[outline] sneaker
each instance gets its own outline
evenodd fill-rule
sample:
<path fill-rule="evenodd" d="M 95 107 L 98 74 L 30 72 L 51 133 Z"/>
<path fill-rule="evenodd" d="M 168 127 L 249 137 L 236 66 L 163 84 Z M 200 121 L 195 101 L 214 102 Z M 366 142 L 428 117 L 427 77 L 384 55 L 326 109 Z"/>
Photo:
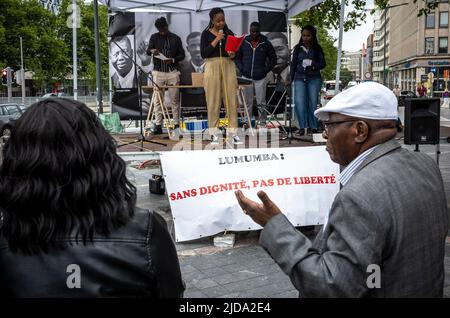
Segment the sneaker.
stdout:
<path fill-rule="evenodd" d="M 303 128 L 301 128 L 297 130 L 294 134 L 297 136 L 304 136 L 305 134 L 305 129 Z"/>
<path fill-rule="evenodd" d="M 157 135 L 162 134 L 162 126 L 160 125 L 155 125 L 151 128 L 150 129 L 150 133 L 153 135 Z"/>
<path fill-rule="evenodd" d="M 235 145 L 239 145 L 243 144 L 243 143 L 239 137 L 240 136 L 234 135 L 232 139 L 233 144 Z"/>
<path fill-rule="evenodd" d="M 219 144 L 219 140 L 218 136 L 214 135 L 212 135 L 211 138 L 211 143 L 209 143 L 213 145 L 217 145 Z"/>

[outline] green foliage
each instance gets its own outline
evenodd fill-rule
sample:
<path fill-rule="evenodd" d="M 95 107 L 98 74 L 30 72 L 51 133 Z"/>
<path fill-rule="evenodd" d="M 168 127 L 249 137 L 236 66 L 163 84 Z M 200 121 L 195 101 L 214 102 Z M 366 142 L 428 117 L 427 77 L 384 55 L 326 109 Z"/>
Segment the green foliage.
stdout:
<path fill-rule="evenodd" d="M 340 9 L 341 0 L 325 0 L 318 5 L 313 7 L 309 10 L 298 15 L 296 17 L 303 21 L 308 21 L 311 25 L 320 26 L 326 29 L 339 29 Z M 366 8 L 367 0 L 345 0 L 346 6 L 352 5 L 353 9 L 349 11 L 345 11 L 344 24 L 344 31 L 347 31 L 361 25 L 365 20 L 369 12 Z M 423 2 L 425 7 L 418 10 L 418 16 L 425 15 L 438 6 L 439 0 L 427 3 L 427 0 L 404 0 L 403 3 L 412 3 Z M 389 0 L 374 0 L 375 8 L 383 9 L 389 6 Z M 374 8 L 371 12 L 373 14 L 375 10 Z M 395 2 L 394 6 L 398 4 Z"/>
<path fill-rule="evenodd" d="M 323 49 L 326 62 L 326 66 L 321 72 L 323 79 L 334 79 L 335 75 L 336 66 L 337 58 L 337 48 L 334 43 L 335 43 L 336 39 L 335 39 L 329 35 L 327 30 L 322 27 L 318 27 L 318 40 L 320 44 Z"/>
<path fill-rule="evenodd" d="M 38 0 L 2 0 L 0 3 L 0 47 L 0 57 L 1 67 L 9 66 L 16 70 L 20 69 L 20 43 L 19 36 L 23 38 L 24 63 L 26 69 L 34 71 L 36 79 L 42 80 L 52 78 L 63 79 L 66 74 L 66 67 L 69 61 L 67 49 L 63 40 L 58 37 L 57 30 L 56 16 L 44 9 Z"/>
<path fill-rule="evenodd" d="M 342 87 L 346 88 L 345 87 L 347 86 L 348 82 L 352 80 L 352 73 L 346 68 L 341 68 L 340 73 L 340 80 L 342 83 Z"/>

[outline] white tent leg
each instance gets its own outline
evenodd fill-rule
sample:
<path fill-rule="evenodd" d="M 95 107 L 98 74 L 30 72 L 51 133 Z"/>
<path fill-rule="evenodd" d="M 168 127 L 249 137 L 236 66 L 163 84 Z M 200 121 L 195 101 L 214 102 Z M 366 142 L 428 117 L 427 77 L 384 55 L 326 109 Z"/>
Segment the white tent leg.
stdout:
<path fill-rule="evenodd" d="M 338 93 L 340 90 L 340 72 L 342 53 L 342 48 L 343 28 L 344 19 L 345 7 L 345 0 L 341 0 L 340 16 L 339 27 L 338 49 L 337 63 L 336 66 L 336 78 L 335 89 L 335 93 Z"/>

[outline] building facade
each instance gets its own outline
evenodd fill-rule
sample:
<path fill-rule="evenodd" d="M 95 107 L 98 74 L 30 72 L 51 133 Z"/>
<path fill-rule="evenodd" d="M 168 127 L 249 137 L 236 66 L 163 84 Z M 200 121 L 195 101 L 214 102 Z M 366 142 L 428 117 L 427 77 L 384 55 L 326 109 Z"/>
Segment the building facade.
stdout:
<path fill-rule="evenodd" d="M 60 2 L 60 0 L 40 0 L 40 1 L 44 8 L 45 8 L 55 14 L 57 14 L 59 10 Z"/>
<path fill-rule="evenodd" d="M 353 81 L 357 81 L 361 80 L 362 64 L 362 50 L 355 52 L 343 52 L 342 55 L 341 63 L 342 67 L 348 69 L 352 74 L 352 79 Z"/>
<path fill-rule="evenodd" d="M 365 80 L 372 80 L 373 78 L 373 41 L 374 35 L 370 34 L 367 39 L 366 46 L 365 54 L 363 54 L 363 64 L 362 79 Z"/>
<path fill-rule="evenodd" d="M 420 0 L 416 4 L 412 2 L 407 5 L 389 9 L 392 18 L 390 22 L 390 28 L 392 31 L 392 36 L 390 40 L 391 53 L 389 56 L 390 77 L 394 83 L 400 85 L 401 89 L 414 91 L 418 83 L 423 82 L 433 82 L 429 87 L 435 96 L 440 96 L 445 88 L 448 84 L 450 69 L 449 40 L 450 31 L 449 24 L 449 5 L 448 0 L 441 0 L 437 8 L 426 16 L 417 16 L 419 9 L 424 7 L 425 4 Z"/>
<path fill-rule="evenodd" d="M 390 86 L 389 79 L 389 69 L 388 65 L 389 55 L 390 54 L 389 49 L 390 11 L 388 10 L 376 10 L 374 17 L 373 49 L 373 65 L 372 72 L 373 80 L 380 83 Z M 386 77 L 384 77 L 384 73 L 386 73 Z"/>

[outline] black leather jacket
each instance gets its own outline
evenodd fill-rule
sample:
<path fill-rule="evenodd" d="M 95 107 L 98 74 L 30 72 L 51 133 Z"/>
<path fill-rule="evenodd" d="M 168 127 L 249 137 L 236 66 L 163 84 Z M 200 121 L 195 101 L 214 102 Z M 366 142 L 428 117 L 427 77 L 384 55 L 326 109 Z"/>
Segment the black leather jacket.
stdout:
<path fill-rule="evenodd" d="M 107 237 L 99 235 L 94 235 L 94 244 L 90 243 L 86 245 L 76 243 L 74 235 L 66 239 L 72 244 L 63 249 L 51 248 L 48 254 L 43 253 L 31 256 L 10 252 L 6 240 L 0 236 L 0 296 L 7 297 L 150 297 L 154 298 L 165 297 L 182 297 L 185 289 L 175 248 L 164 219 L 156 213 L 136 208 L 135 215 L 129 223 L 113 232 Z"/>

